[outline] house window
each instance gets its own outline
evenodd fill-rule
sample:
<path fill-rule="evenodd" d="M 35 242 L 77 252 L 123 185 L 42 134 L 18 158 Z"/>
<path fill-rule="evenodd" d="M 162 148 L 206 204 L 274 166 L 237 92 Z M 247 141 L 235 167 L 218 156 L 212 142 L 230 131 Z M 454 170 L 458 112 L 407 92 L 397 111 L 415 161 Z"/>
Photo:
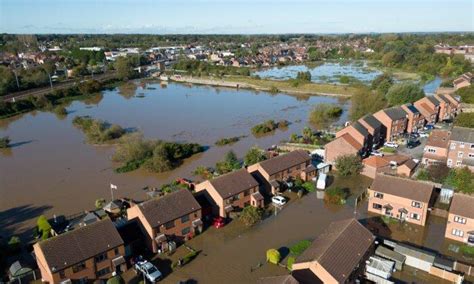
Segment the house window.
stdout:
<path fill-rule="evenodd" d="M 231 196 L 231 201 L 236 201 L 240 199 L 240 195 L 238 194 L 234 195 L 232 198 Z"/>
<path fill-rule="evenodd" d="M 189 215 L 185 215 L 181 217 L 181 223 L 185 223 L 188 222 L 190 218 L 189 219 Z"/>
<path fill-rule="evenodd" d="M 300 170 L 301 169 L 301 165 L 297 165 L 296 168 L 296 170 Z"/>
<path fill-rule="evenodd" d="M 412 207 L 418 208 L 421 208 L 421 203 L 416 201 L 412 201 L 412 205 L 411 203 Z"/>
<path fill-rule="evenodd" d="M 458 152 L 458 156 L 457 154 L 458 158 L 462 158 L 463 156 L 463 152 Z"/>
<path fill-rule="evenodd" d="M 430 148 L 428 148 L 428 152 L 431 153 L 436 153 L 436 149 Z"/>
<path fill-rule="evenodd" d="M 459 166 L 463 163 L 461 161 L 457 161 L 456 164 L 456 166 Z"/>
<path fill-rule="evenodd" d="M 120 251 L 119 253 L 119 248 L 115 248 L 114 251 L 114 252 L 116 256 L 119 255 Z"/>
<path fill-rule="evenodd" d="M 382 205 L 381 204 L 373 203 L 373 209 L 380 210 L 382 210 Z"/>
<path fill-rule="evenodd" d="M 110 273 L 110 268 L 108 267 L 105 268 L 98 271 L 97 271 L 96 275 L 97 273 L 97 277 L 101 277 Z"/>
<path fill-rule="evenodd" d="M 471 144 L 470 147 L 472 149 L 474 149 L 474 144 Z"/>
<path fill-rule="evenodd" d="M 452 161 L 453 163 L 452 159 L 448 159 L 447 161 L 447 165 L 450 166 L 452 166 Z"/>
<path fill-rule="evenodd" d="M 95 256 L 95 262 L 98 263 L 99 263 L 107 259 L 107 253 L 102 253 L 102 254 Z"/>
<path fill-rule="evenodd" d="M 460 142 L 460 148 L 464 148 L 465 144 L 464 142 Z"/>
<path fill-rule="evenodd" d="M 454 150 L 456 147 L 456 143 L 451 143 L 450 148 L 452 150 Z"/>
<path fill-rule="evenodd" d="M 374 195 L 375 198 L 383 199 L 384 194 L 383 196 L 383 194 L 379 192 L 375 192 Z"/>
<path fill-rule="evenodd" d="M 463 224 L 466 224 L 467 220 L 464 218 L 457 216 L 455 216 L 454 219 L 455 222 Z"/>
<path fill-rule="evenodd" d="M 86 267 L 86 266 L 85 262 L 80 262 L 80 263 L 73 266 L 72 267 L 73 272 L 76 273 L 85 269 Z"/>
<path fill-rule="evenodd" d="M 462 230 L 457 229 L 453 229 L 452 231 L 452 235 L 460 237 L 463 237 L 464 233 Z"/>
<path fill-rule="evenodd" d="M 166 223 L 165 222 L 165 227 L 166 229 L 170 229 L 174 227 L 175 227 L 175 223 L 174 220 Z"/>
<path fill-rule="evenodd" d="M 181 233 L 183 236 L 189 234 L 190 232 L 190 227 L 185 227 L 187 228 L 182 229 Z"/>
<path fill-rule="evenodd" d="M 420 220 L 420 215 L 416 213 L 411 213 L 410 216 L 411 219 Z"/>
<path fill-rule="evenodd" d="M 65 275 L 65 271 L 63 270 L 59 272 L 59 275 L 60 279 L 64 279 L 66 276 Z"/>
<path fill-rule="evenodd" d="M 474 153 L 470 153 L 468 154 L 469 158 L 474 158 Z"/>
<path fill-rule="evenodd" d="M 244 196 L 248 196 L 250 192 L 249 190 L 245 190 L 244 192 Z"/>

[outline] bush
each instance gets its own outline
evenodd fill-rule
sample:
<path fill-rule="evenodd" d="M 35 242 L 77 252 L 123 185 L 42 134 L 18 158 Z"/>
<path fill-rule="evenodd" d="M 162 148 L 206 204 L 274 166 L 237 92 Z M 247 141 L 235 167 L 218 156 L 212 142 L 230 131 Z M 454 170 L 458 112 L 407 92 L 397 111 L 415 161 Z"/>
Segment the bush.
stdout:
<path fill-rule="evenodd" d="M 124 283 L 124 282 L 123 278 L 119 275 L 117 275 L 112 277 L 107 280 L 106 284 L 120 284 Z"/>
<path fill-rule="evenodd" d="M 273 264 L 278 264 L 280 262 L 281 256 L 278 250 L 274 249 L 268 249 L 266 253 L 266 258 L 267 262 L 269 262 Z"/>
<path fill-rule="evenodd" d="M 241 168 L 241 164 L 236 155 L 233 151 L 228 151 L 230 152 L 227 152 L 224 158 L 224 160 L 216 163 L 216 170 L 218 174 L 223 174 L 228 173 Z"/>
<path fill-rule="evenodd" d="M 468 167 L 462 167 L 464 168 L 451 169 L 445 180 L 445 185 L 453 186 L 456 192 L 460 192 L 468 194 L 474 193 L 474 173 L 471 172 Z"/>
<path fill-rule="evenodd" d="M 292 269 L 292 267 L 294 263 L 296 260 L 297 259 L 293 256 L 289 256 L 287 260 L 287 269 L 291 271 Z"/>
<path fill-rule="evenodd" d="M 262 209 L 251 206 L 246 206 L 242 211 L 240 216 L 239 218 L 244 224 L 248 226 L 252 226 L 262 220 Z"/>
<path fill-rule="evenodd" d="M 474 113 L 461 113 L 455 118 L 454 125 L 463 127 L 474 128 Z"/>
<path fill-rule="evenodd" d="M 8 242 L 7 244 L 9 252 L 11 253 L 15 253 L 19 252 L 19 251 L 21 247 L 21 242 L 20 238 L 16 236 L 12 236 Z"/>
<path fill-rule="evenodd" d="M 104 206 L 106 202 L 107 201 L 103 198 L 100 198 L 96 200 L 95 203 L 95 208 L 98 209 L 102 209 Z"/>
<path fill-rule="evenodd" d="M 309 118 L 310 123 L 320 128 L 324 128 L 341 116 L 342 112 L 343 112 L 342 108 L 336 105 L 323 103 L 318 105 L 314 106 L 310 113 Z"/>
<path fill-rule="evenodd" d="M 53 111 L 54 111 L 55 114 L 59 116 L 66 116 L 68 113 L 65 107 L 63 106 L 56 106 Z"/>
<path fill-rule="evenodd" d="M 350 176 L 359 174 L 363 168 L 362 162 L 360 156 L 356 154 L 352 155 L 343 155 L 336 158 L 335 162 L 335 166 L 340 176 Z"/>
<path fill-rule="evenodd" d="M 252 134 L 256 135 L 261 135 L 266 134 L 275 130 L 279 128 L 284 128 L 288 127 L 289 123 L 288 121 L 284 120 L 278 121 L 280 122 L 276 122 L 273 120 L 268 120 L 260 124 L 255 125 L 251 130 Z"/>
<path fill-rule="evenodd" d="M 232 144 L 237 142 L 241 139 L 240 138 L 238 135 L 237 137 L 223 138 L 216 141 L 215 144 L 217 146 L 222 146 Z"/>
<path fill-rule="evenodd" d="M 38 232 L 41 234 L 41 238 L 44 240 L 49 238 L 51 234 L 51 230 L 52 228 L 48 221 L 44 215 L 42 215 L 38 218 L 37 222 Z"/>
<path fill-rule="evenodd" d="M 469 104 L 474 104 L 474 85 L 470 85 L 472 86 L 465 87 L 460 89 L 456 91 L 456 95 L 460 96 L 461 98 L 461 102 Z"/>
<path fill-rule="evenodd" d="M 10 140 L 8 136 L 0 138 L 0 148 L 8 148 L 10 145 L 11 140 Z"/>
<path fill-rule="evenodd" d="M 271 88 L 269 90 L 270 93 L 275 94 L 280 92 L 280 90 L 275 86 L 271 86 Z"/>
<path fill-rule="evenodd" d="M 303 71 L 297 73 L 296 80 L 302 82 L 311 82 L 311 73 L 308 71 L 305 72 Z"/>
<path fill-rule="evenodd" d="M 117 125 L 112 125 L 105 121 L 94 119 L 88 116 L 78 116 L 73 119 L 73 125 L 80 129 L 86 134 L 87 140 L 91 143 L 100 144 L 108 142 L 112 140 L 119 139 L 125 134 L 125 130 L 121 126 Z"/>
<path fill-rule="evenodd" d="M 261 149 L 256 146 L 255 146 L 251 148 L 250 148 L 244 157 L 244 161 L 245 165 L 252 165 L 262 161 L 266 159 L 265 152 Z"/>
<path fill-rule="evenodd" d="M 389 104 L 391 106 L 401 105 L 407 103 L 412 103 L 424 97 L 425 96 L 424 92 L 418 85 L 411 83 L 403 83 L 401 84 L 397 84 L 392 86 L 388 91 L 386 96 Z"/>
<path fill-rule="evenodd" d="M 203 166 L 199 166 L 191 173 L 195 176 L 199 176 L 203 179 L 211 179 L 212 177 L 213 171 L 211 168 Z"/>
<path fill-rule="evenodd" d="M 307 240 L 302 240 L 290 247 L 290 253 L 295 256 L 298 256 L 302 254 L 305 250 L 311 246 L 311 241 Z"/>
<path fill-rule="evenodd" d="M 349 195 L 349 190 L 338 187 L 334 187 L 326 190 L 325 193 L 324 200 L 329 203 L 333 204 L 337 204 L 340 205 L 345 204 L 346 200 L 347 199 Z"/>
<path fill-rule="evenodd" d="M 316 191 L 316 187 L 314 183 L 314 182 L 309 181 L 304 183 L 303 182 L 302 187 L 308 192 L 314 192 Z"/>

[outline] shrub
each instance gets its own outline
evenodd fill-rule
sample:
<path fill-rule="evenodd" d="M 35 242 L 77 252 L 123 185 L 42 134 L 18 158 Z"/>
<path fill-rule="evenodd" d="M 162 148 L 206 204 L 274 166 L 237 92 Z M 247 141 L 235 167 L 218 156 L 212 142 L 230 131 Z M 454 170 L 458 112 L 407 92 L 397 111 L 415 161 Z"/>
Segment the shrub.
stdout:
<path fill-rule="evenodd" d="M 117 139 L 121 137 L 125 134 L 125 130 L 118 125 L 112 125 L 105 121 L 94 119 L 88 116 L 78 116 L 73 119 L 73 124 L 80 129 L 86 134 L 87 140 L 91 143 L 99 143 L 97 144 L 105 143 L 109 141 Z"/>
<path fill-rule="evenodd" d="M 287 260 L 287 269 L 291 271 L 292 270 L 292 266 L 296 260 L 297 259 L 293 256 L 289 256 Z"/>
<path fill-rule="evenodd" d="M 462 167 L 464 168 L 451 169 L 445 180 L 446 184 L 454 187 L 455 191 L 470 194 L 474 193 L 474 173 L 471 172 L 468 167 Z"/>
<path fill-rule="evenodd" d="M 251 148 L 250 148 L 244 157 L 244 161 L 245 165 L 252 165 L 262 161 L 266 159 L 265 152 L 261 149 L 256 146 L 255 146 Z"/>
<path fill-rule="evenodd" d="M 472 128 L 474 128 L 474 113 L 460 113 L 455 119 L 454 124 L 457 126 Z"/>
<path fill-rule="evenodd" d="M 307 240 L 302 240 L 290 247 L 290 253 L 295 256 L 298 256 L 302 254 L 305 250 L 311 246 L 311 241 Z"/>
<path fill-rule="evenodd" d="M 309 118 L 310 123 L 321 128 L 325 128 L 326 127 L 340 117 L 343 111 L 342 108 L 333 104 L 328 104 L 325 103 L 314 106 L 310 113 Z"/>
<path fill-rule="evenodd" d="M 21 247 L 21 242 L 20 238 L 16 236 L 12 236 L 9 240 L 7 244 L 9 252 L 11 253 L 15 253 L 19 251 Z"/>
<path fill-rule="evenodd" d="M 100 198 L 95 201 L 95 205 L 96 209 L 102 209 L 104 206 L 106 202 L 107 201 L 103 198 Z"/>
<path fill-rule="evenodd" d="M 269 90 L 270 93 L 275 94 L 280 92 L 280 90 L 275 86 L 271 86 L 271 88 Z"/>
<path fill-rule="evenodd" d="M 0 138 L 0 148 L 8 148 L 10 144 L 10 140 L 11 141 L 7 135 L 6 137 L 4 137 Z"/>
<path fill-rule="evenodd" d="M 52 227 L 51 226 L 48 221 L 44 215 L 42 215 L 38 218 L 37 223 L 38 230 L 41 235 L 41 237 L 43 240 L 49 238 L 50 236 Z"/>
<path fill-rule="evenodd" d="M 240 137 L 232 137 L 228 138 L 223 138 L 216 141 L 215 144 L 217 146 L 222 146 L 232 144 L 238 142 L 240 139 Z"/>
<path fill-rule="evenodd" d="M 303 182 L 302 187 L 308 192 L 314 192 L 316 191 L 316 187 L 314 183 L 314 182 L 309 181 L 304 183 Z"/>
<path fill-rule="evenodd" d="M 216 163 L 216 169 L 217 173 L 222 174 L 228 173 L 241 168 L 241 164 L 236 155 L 233 151 L 228 151 L 230 152 L 227 152 L 224 158 L 224 160 Z"/>
<path fill-rule="evenodd" d="M 203 166 L 199 166 L 191 173 L 195 176 L 199 176 L 204 179 L 210 179 L 212 178 L 212 174 L 213 172 L 211 168 Z"/>
<path fill-rule="evenodd" d="M 334 187 L 326 190 L 325 193 L 324 200 L 329 203 L 334 204 L 338 204 L 340 205 L 345 204 L 346 200 L 349 195 L 349 190 L 338 187 Z"/>
<path fill-rule="evenodd" d="M 474 83 L 473 85 L 466 87 L 460 89 L 456 91 L 456 95 L 460 96 L 461 98 L 461 102 L 469 104 L 474 104 Z"/>
<path fill-rule="evenodd" d="M 242 211 L 240 216 L 239 218 L 245 225 L 250 226 L 251 226 L 261 221 L 262 217 L 262 209 L 251 206 L 246 206 Z"/>
<path fill-rule="evenodd" d="M 284 128 L 288 127 L 289 123 L 288 121 L 284 120 L 278 121 L 280 122 L 276 122 L 273 120 L 268 120 L 260 124 L 255 125 L 251 130 L 252 134 L 257 135 L 262 135 L 273 131 L 279 128 Z"/>
<path fill-rule="evenodd" d="M 66 116 L 68 113 L 65 107 L 63 106 L 56 106 L 53 111 L 54 111 L 55 114 L 59 116 Z"/>
<path fill-rule="evenodd" d="M 401 105 L 407 103 L 412 103 L 424 97 L 425 96 L 424 92 L 418 85 L 411 83 L 401 83 L 403 84 L 398 84 L 391 86 L 386 95 L 388 102 L 390 106 Z"/>
<path fill-rule="evenodd" d="M 336 168 L 338 172 L 341 176 L 347 176 L 356 175 L 360 173 L 363 168 L 362 162 L 360 157 L 356 154 L 352 155 L 343 155 L 336 158 L 335 163 Z"/>
<path fill-rule="evenodd" d="M 269 262 L 273 264 L 278 264 L 280 262 L 281 256 L 278 250 L 274 249 L 268 249 L 266 253 L 266 258 L 267 262 Z"/>
<path fill-rule="evenodd" d="M 308 71 L 305 72 L 303 71 L 297 73 L 296 80 L 300 81 L 301 82 L 310 82 L 311 80 L 311 73 Z"/>

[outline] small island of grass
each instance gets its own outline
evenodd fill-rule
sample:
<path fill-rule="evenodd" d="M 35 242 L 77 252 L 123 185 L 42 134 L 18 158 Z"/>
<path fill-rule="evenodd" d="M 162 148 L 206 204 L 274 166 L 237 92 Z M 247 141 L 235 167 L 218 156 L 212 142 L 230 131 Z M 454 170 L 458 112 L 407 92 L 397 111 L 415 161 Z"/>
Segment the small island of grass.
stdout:
<path fill-rule="evenodd" d="M 115 124 L 111 124 L 105 121 L 94 119 L 88 116 L 78 116 L 73 119 L 73 125 L 75 126 L 85 133 L 88 143 L 97 144 L 102 144 L 109 143 L 114 140 L 121 138 L 126 132 L 121 126 Z"/>
<path fill-rule="evenodd" d="M 10 140 L 8 136 L 4 137 L 1 137 L 0 140 L 0 149 L 2 148 L 6 148 L 10 147 Z"/>
<path fill-rule="evenodd" d="M 235 136 L 237 137 L 223 138 L 222 138 L 216 141 L 215 144 L 217 146 L 223 146 L 233 144 L 237 142 L 242 138 L 246 136 Z"/>
<path fill-rule="evenodd" d="M 276 130 L 277 129 L 283 129 L 288 127 L 290 123 L 286 120 L 282 120 L 278 122 L 276 122 L 273 120 L 268 120 L 263 123 L 255 125 L 251 130 L 253 135 L 257 136 L 258 135 L 263 135 L 271 132 Z"/>
<path fill-rule="evenodd" d="M 340 117 L 343 111 L 341 107 L 333 104 L 319 104 L 314 106 L 310 113 L 309 118 L 310 123 L 317 127 L 324 128 L 326 127 Z"/>

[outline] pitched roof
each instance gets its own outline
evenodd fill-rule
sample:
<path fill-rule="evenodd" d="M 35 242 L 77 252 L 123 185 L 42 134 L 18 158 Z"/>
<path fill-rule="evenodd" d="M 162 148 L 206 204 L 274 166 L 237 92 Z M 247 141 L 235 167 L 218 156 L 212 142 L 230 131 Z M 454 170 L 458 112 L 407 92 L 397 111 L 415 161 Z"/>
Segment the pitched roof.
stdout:
<path fill-rule="evenodd" d="M 431 183 L 417 181 L 405 178 L 398 177 L 387 175 L 381 174 L 377 174 L 370 188 L 372 190 L 379 192 L 401 197 L 422 202 L 429 203 L 434 187 Z"/>
<path fill-rule="evenodd" d="M 354 128 L 355 129 L 361 134 L 365 137 L 367 137 L 369 134 L 368 130 L 359 122 L 357 121 L 355 122 L 350 126 L 353 126 Z"/>
<path fill-rule="evenodd" d="M 375 239 L 371 232 L 354 219 L 349 219 L 331 223 L 325 231 L 313 241 L 312 245 L 306 250 L 296 259 L 296 263 L 317 261 L 329 273 L 340 283 L 344 283 L 350 276 L 353 271 L 360 263 L 363 257 L 371 246 Z"/>
<path fill-rule="evenodd" d="M 239 170 L 229 173 L 220 176 L 216 178 L 209 181 L 222 198 L 227 198 L 237 194 L 251 188 L 258 186 L 258 183 L 253 177 L 246 169 L 239 169 Z"/>
<path fill-rule="evenodd" d="M 137 205 L 139 209 L 143 214 L 148 223 L 153 227 L 157 227 L 161 225 L 176 219 L 200 209 L 201 207 L 189 190 L 185 189 L 179 189 L 160 198 L 152 199 Z"/>
<path fill-rule="evenodd" d="M 419 110 L 412 104 L 405 104 L 404 106 L 407 108 L 402 108 L 403 110 L 407 112 L 407 110 L 414 114 L 420 113 L 419 112 Z"/>
<path fill-rule="evenodd" d="M 413 170 L 417 165 L 417 163 L 412 159 L 410 159 L 401 165 L 399 166 L 405 166 L 411 170 Z"/>
<path fill-rule="evenodd" d="M 432 96 L 427 96 L 426 98 L 432 103 L 436 106 L 440 104 L 440 102 L 436 97 Z"/>
<path fill-rule="evenodd" d="M 312 160 L 309 155 L 306 151 L 302 150 L 296 150 L 289 153 L 282 155 L 260 162 L 260 166 L 270 175 L 274 174 L 295 166 L 296 165 Z"/>
<path fill-rule="evenodd" d="M 105 252 L 121 245 L 124 243 L 114 225 L 110 219 L 105 219 L 89 225 L 73 230 L 52 238 L 39 242 L 38 245 L 44 255 L 48 266 L 53 272 L 58 271 L 91 258 L 101 253 Z"/>
<path fill-rule="evenodd" d="M 473 128 L 459 127 L 454 127 L 451 132 L 451 136 L 450 140 L 464 142 L 470 143 L 474 143 L 474 130 Z"/>
<path fill-rule="evenodd" d="M 398 166 L 410 160 L 410 156 L 405 155 L 401 154 L 394 154 L 392 155 L 386 155 L 381 158 L 385 159 L 388 162 L 396 162 Z"/>
<path fill-rule="evenodd" d="M 362 149 L 363 145 L 362 145 L 354 138 L 348 133 L 345 133 L 345 134 L 341 136 L 338 138 L 336 139 L 342 139 L 348 143 L 351 146 L 355 149 L 358 150 Z"/>
<path fill-rule="evenodd" d="M 449 213 L 469 218 L 473 218 L 474 220 L 474 196 L 459 193 L 455 193 L 452 199 L 451 205 L 449 211 Z"/>
<path fill-rule="evenodd" d="M 391 107 L 393 108 L 388 108 L 383 110 L 388 117 L 393 120 L 399 120 L 405 118 L 406 118 L 406 112 L 400 107 Z"/>
<path fill-rule="evenodd" d="M 450 136 L 450 132 L 446 130 L 434 129 L 431 133 L 426 143 L 426 146 L 445 148 L 447 149 L 449 142 Z"/>
<path fill-rule="evenodd" d="M 389 165 L 389 162 L 381 157 L 377 156 L 371 156 L 367 158 L 362 160 L 363 164 L 367 166 L 370 166 L 376 168 L 380 168 Z"/>
<path fill-rule="evenodd" d="M 360 118 L 373 128 L 376 129 L 381 127 L 382 125 L 379 120 L 375 118 L 372 114 L 370 114 Z"/>

